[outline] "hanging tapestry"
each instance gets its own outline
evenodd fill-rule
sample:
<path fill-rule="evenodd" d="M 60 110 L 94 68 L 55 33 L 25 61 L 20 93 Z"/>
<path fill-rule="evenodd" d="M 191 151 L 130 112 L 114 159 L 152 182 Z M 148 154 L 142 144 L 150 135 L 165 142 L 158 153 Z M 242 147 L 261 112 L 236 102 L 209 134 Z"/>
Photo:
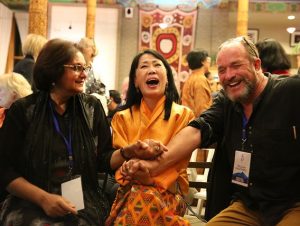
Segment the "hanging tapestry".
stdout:
<path fill-rule="evenodd" d="M 140 9 L 140 16 L 139 49 L 142 50 L 150 48 L 156 50 L 163 55 L 171 66 L 179 93 L 183 84 L 189 75 L 188 65 L 186 61 L 186 55 L 193 49 L 196 23 L 197 11 L 185 12 L 177 9 L 170 11 L 164 11 L 157 9 L 151 11 L 147 11 Z"/>

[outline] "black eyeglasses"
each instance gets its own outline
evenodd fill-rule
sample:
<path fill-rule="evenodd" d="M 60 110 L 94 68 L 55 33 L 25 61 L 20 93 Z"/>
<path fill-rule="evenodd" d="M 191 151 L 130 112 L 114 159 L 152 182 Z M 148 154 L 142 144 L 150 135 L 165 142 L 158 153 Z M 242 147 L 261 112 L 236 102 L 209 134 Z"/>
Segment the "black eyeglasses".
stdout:
<path fill-rule="evenodd" d="M 80 64 L 75 64 L 73 65 L 64 65 L 64 67 L 71 68 L 73 71 L 82 73 L 84 71 L 85 73 L 89 73 L 91 69 L 91 66 L 84 66 Z"/>
<path fill-rule="evenodd" d="M 246 39 L 243 35 L 242 38 L 242 39 L 250 49 L 251 51 L 251 55 L 256 57 L 259 58 L 257 51 L 254 46 L 254 44 L 251 45 L 247 39 L 247 37 Z"/>

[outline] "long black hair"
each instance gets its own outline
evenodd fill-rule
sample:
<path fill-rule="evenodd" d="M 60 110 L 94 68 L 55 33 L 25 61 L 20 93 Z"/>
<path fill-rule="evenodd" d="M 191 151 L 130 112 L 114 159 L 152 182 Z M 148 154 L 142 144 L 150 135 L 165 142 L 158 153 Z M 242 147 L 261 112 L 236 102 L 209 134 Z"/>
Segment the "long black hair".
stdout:
<path fill-rule="evenodd" d="M 169 64 L 165 58 L 155 50 L 147 49 L 137 54 L 134 58 L 132 62 L 129 77 L 129 86 L 128 86 L 126 102 L 123 106 L 120 107 L 120 110 L 124 110 L 130 108 L 135 105 L 140 105 L 142 97 L 142 94 L 136 88 L 134 83 L 136 75 L 136 70 L 138 67 L 139 61 L 142 56 L 146 54 L 150 54 L 161 61 L 166 69 L 167 73 L 168 86 L 166 87 L 165 94 L 166 98 L 165 107 L 165 111 L 164 120 L 168 120 L 170 116 L 172 104 L 173 102 L 178 103 L 180 103 L 180 98 L 176 87 L 174 81 L 172 70 Z"/>

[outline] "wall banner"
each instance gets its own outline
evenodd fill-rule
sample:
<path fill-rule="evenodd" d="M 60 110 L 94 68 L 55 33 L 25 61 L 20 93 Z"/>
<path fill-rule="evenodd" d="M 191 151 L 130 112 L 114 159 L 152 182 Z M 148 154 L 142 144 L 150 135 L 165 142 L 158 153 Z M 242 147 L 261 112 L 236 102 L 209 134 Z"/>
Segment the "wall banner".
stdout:
<path fill-rule="evenodd" d="M 164 56 L 171 66 L 174 74 L 174 78 L 179 92 L 183 84 L 189 75 L 189 71 L 185 56 L 193 49 L 197 14 L 197 9 L 190 12 L 184 12 L 178 9 L 170 11 L 164 11 L 157 9 L 151 11 L 147 11 L 140 9 L 139 14 L 140 18 L 139 35 L 139 50 L 149 49 L 155 49 Z"/>

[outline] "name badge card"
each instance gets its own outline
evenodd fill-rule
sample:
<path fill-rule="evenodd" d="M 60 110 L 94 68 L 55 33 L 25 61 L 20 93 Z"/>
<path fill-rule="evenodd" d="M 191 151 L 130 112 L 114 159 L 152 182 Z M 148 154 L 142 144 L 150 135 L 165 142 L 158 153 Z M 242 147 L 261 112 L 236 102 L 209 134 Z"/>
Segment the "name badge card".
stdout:
<path fill-rule="evenodd" d="M 62 196 L 68 200 L 73 204 L 74 204 L 77 210 L 85 209 L 84 208 L 84 203 L 82 186 L 81 177 L 78 177 L 78 178 L 65 182 L 61 184 Z"/>
<path fill-rule="evenodd" d="M 249 179 L 250 168 L 251 158 L 251 153 L 240 151 L 236 150 L 235 154 L 235 158 L 233 170 L 232 179 L 232 183 L 233 183 L 246 187 L 248 187 Z"/>

